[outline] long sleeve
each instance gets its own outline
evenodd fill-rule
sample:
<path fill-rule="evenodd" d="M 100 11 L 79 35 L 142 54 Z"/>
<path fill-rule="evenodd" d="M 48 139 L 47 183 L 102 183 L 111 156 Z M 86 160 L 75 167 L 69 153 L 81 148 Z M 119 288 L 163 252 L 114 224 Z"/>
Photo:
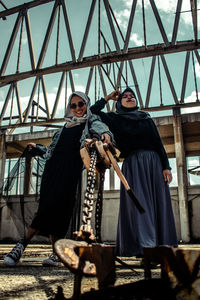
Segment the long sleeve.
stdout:
<path fill-rule="evenodd" d="M 113 140 L 113 136 L 111 132 L 109 130 L 107 126 L 107 125 L 102 122 L 100 117 L 94 114 L 88 119 L 88 120 L 86 124 L 85 129 L 83 132 L 81 139 L 81 145 L 83 145 L 86 138 L 93 138 L 91 137 L 97 136 L 100 138 L 103 133 L 106 133 L 110 135 L 111 139 L 112 140 Z"/>
<path fill-rule="evenodd" d="M 162 170 L 167 169 L 171 170 L 171 167 L 170 167 L 168 158 L 165 150 L 161 139 L 157 128 L 153 120 L 151 119 L 150 118 L 151 122 L 150 123 L 152 127 L 152 131 L 154 132 L 155 138 L 156 148 L 158 153 L 160 157 L 163 168 L 164 169 Z"/>
<path fill-rule="evenodd" d="M 105 106 L 107 102 L 106 102 L 104 98 L 102 98 L 95 103 L 95 104 L 90 107 L 91 112 L 95 114 L 98 114 Z"/>
<path fill-rule="evenodd" d="M 47 146 L 44 146 L 40 144 L 36 144 L 36 146 L 34 150 L 34 156 L 37 155 L 43 158 L 43 156 L 46 152 L 48 148 Z"/>
<path fill-rule="evenodd" d="M 113 136 L 111 132 L 109 130 L 106 124 L 103 123 L 100 117 L 94 114 L 89 118 L 89 122 L 90 126 L 89 131 L 91 134 L 95 134 L 96 133 L 100 135 L 100 136 L 104 133 L 106 133 L 110 135 L 112 139 L 113 137 Z"/>
<path fill-rule="evenodd" d="M 95 104 L 90 107 L 90 109 L 92 113 L 97 115 L 100 116 L 101 119 L 103 123 L 104 123 L 111 129 L 113 124 L 113 121 L 111 115 L 113 113 L 106 113 L 102 111 L 107 103 L 104 98 L 102 98 L 95 103 Z M 113 134 L 113 131 L 111 130 L 112 132 Z"/>
<path fill-rule="evenodd" d="M 55 133 L 52 139 L 52 141 L 50 145 L 46 147 L 39 144 L 36 145 L 36 149 L 38 153 L 38 155 L 47 160 L 51 157 L 56 145 L 58 141 L 60 136 L 63 129 L 64 128 L 62 128 L 55 132 Z"/>

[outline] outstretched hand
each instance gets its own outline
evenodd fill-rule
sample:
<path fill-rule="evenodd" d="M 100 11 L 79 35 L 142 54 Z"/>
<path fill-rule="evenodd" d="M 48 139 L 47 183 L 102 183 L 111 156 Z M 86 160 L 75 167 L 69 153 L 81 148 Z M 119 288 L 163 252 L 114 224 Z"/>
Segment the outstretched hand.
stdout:
<path fill-rule="evenodd" d="M 111 141 L 110 135 L 106 134 L 108 133 L 103 133 L 101 136 L 102 143 L 103 142 L 109 144 Z"/>
<path fill-rule="evenodd" d="M 166 183 L 167 181 L 167 184 L 170 184 L 172 180 L 172 174 L 170 170 L 169 169 L 165 169 L 164 171 L 163 169 L 163 176 Z"/>
<path fill-rule="evenodd" d="M 118 90 L 116 90 L 114 91 L 105 97 L 106 102 L 107 101 L 112 100 L 117 101 L 119 97 L 120 93 L 120 91 Z"/>
<path fill-rule="evenodd" d="M 36 145 L 35 143 L 29 143 L 28 146 L 28 151 L 30 151 L 37 146 Z"/>

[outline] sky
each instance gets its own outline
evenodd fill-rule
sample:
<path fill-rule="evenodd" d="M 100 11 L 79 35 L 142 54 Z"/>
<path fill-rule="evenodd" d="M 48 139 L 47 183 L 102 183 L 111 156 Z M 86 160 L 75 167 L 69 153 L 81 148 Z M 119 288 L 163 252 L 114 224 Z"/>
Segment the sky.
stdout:
<path fill-rule="evenodd" d="M 74 45 L 76 55 L 78 56 L 80 49 L 90 8 L 91 0 L 67 0 L 66 4 Z M 38 6 L 29 10 L 30 20 L 35 56 L 37 62 L 39 56 L 54 2 Z M 176 92 L 179 99 L 181 93 L 185 59 L 185 52 L 165 56 Z M 154 0 L 160 14 L 163 25 L 169 40 L 171 39 L 176 9 L 177 1 L 170 1 Z M 183 0 L 177 40 L 180 41 L 193 40 L 192 22 L 190 10 L 190 0 Z M 149 0 L 144 0 L 145 10 L 147 45 L 163 43 Z M 151 62 L 151 58 L 145 58 L 132 61 L 135 69 L 141 94 L 144 102 L 146 98 Z M 125 37 L 129 18 L 132 0 L 125 1 L 111 0 L 110 3 L 123 35 Z M 129 47 L 137 47 L 144 46 L 142 14 L 142 1 L 138 0 L 129 44 Z M 97 0 L 87 43 L 86 46 L 84 56 L 96 55 L 98 51 L 98 2 Z M 6 21 L 0 20 L 0 29 L 1 37 L 0 50 L 2 54 L 5 53 L 9 40 L 17 15 L 15 14 L 7 17 Z M 63 24 L 63 17 L 61 12 L 61 17 L 59 55 L 58 62 L 61 63 L 71 60 L 69 45 L 66 35 L 66 30 Z M 43 76 L 46 86 L 51 110 L 53 106 L 61 75 L 60 73 Z M 18 83 L 23 110 L 26 108 L 34 82 L 34 78 L 29 78 Z M 192 102 L 196 100 L 196 95 L 194 81 L 194 76 L 192 60 L 190 56 L 189 72 L 187 82 L 185 97 L 185 102 Z M 44 61 L 43 67 L 51 66 L 55 64 L 56 34 L 56 20 Z M 23 34 L 20 64 L 20 71 L 26 71 L 30 70 L 30 58 L 29 60 L 27 37 L 25 27 L 23 25 Z M 85 91 L 86 84 L 89 72 L 89 68 L 74 70 L 72 72 L 76 90 Z M 103 1 L 101 1 L 101 29 L 113 51 L 115 48 L 105 11 Z M 163 103 L 167 105 L 173 103 L 172 95 L 166 77 L 162 64 L 160 63 L 162 92 Z M 160 105 L 160 98 L 158 74 L 158 61 L 157 59 L 150 101 L 150 106 L 156 106 Z M 16 68 L 19 43 L 19 34 L 18 34 L 5 75 L 11 74 L 16 72 Z M 57 113 L 57 117 L 61 117 L 64 115 L 65 99 L 65 90 L 63 89 Z M 194 56 L 198 91 L 198 97 L 200 100 L 200 66 Z M 9 8 L 18 5 L 23 4 L 25 0 L 4 0 L 5 5 Z M 97 76 L 96 87 L 96 98 L 103 96 L 102 88 L 99 76 Z M 9 87 L 0 88 L 0 108 L 1 108 Z M 93 103 L 95 98 L 95 81 L 93 76 L 91 87 L 89 95 Z M 128 68 L 128 84 L 134 89 L 134 84 Z M 109 93 L 114 89 L 105 77 L 107 92 Z M 123 41 L 117 29 L 115 28 L 120 46 L 123 49 Z M 36 102 L 39 97 L 40 104 L 43 105 L 43 94 L 37 91 L 40 94 L 35 96 Z M 153 116 L 166 114 L 166 112 L 152 113 Z M 71 92 L 71 89 L 68 83 L 67 94 L 67 98 Z M 0 56 L 0 63 L 1 65 L 4 55 Z M 101 40 L 101 51 L 103 52 L 103 44 Z M 122 81 L 122 90 L 126 83 Z M 184 114 L 192 110 L 183 110 Z M 200 8 L 200 0 L 197 0 L 198 6 Z M 10 114 L 10 106 L 6 109 Z M 15 103 L 14 111 L 18 108 Z M 200 28 L 200 23 L 198 23 L 198 31 Z M 199 109 L 195 108 L 191 111 L 196 111 Z M 167 114 L 171 114 L 168 110 Z"/>
<path fill-rule="evenodd" d="M 78 57 L 92 0 L 67 0 L 66 4 L 73 41 L 76 54 Z M 30 22 L 35 55 L 37 62 L 42 45 L 54 2 L 29 9 Z M 165 56 L 178 98 L 180 98 L 186 53 L 182 52 Z M 169 40 L 171 39 L 173 30 L 177 1 L 175 0 L 166 1 L 160 0 L 155 0 L 156 5 Z M 190 0 L 183 0 L 179 28 L 177 38 L 178 41 L 187 41 L 194 39 L 190 9 Z M 146 36 L 148 45 L 163 43 L 149 0 L 144 0 L 146 27 Z M 142 98 L 145 102 L 147 91 L 151 62 L 151 58 L 145 58 L 132 61 L 136 74 Z M 110 3 L 123 35 L 125 37 L 129 18 L 132 0 L 110 0 Z M 129 47 L 139 47 L 144 45 L 142 13 L 142 0 L 138 0 L 130 38 Z M 2 64 L 3 58 L 16 20 L 17 14 L 9 16 L 4 20 L 0 19 L 0 32 L 1 36 L 0 49 L 0 65 Z M 84 56 L 96 55 L 98 52 L 98 1 L 97 1 L 85 51 Z M 62 63 L 71 60 L 69 45 L 63 20 L 63 16 L 61 12 L 60 37 L 58 63 Z M 51 113 L 61 77 L 61 73 L 44 76 Z M 22 105 L 22 112 L 26 109 L 34 82 L 34 77 L 18 82 L 19 91 Z M 196 94 L 194 80 L 194 73 L 191 56 L 190 55 L 189 71 L 185 95 L 185 102 L 194 102 L 196 99 Z M 56 20 L 44 61 L 43 67 L 51 66 L 55 64 L 56 42 Z M 23 26 L 23 34 L 20 64 L 20 71 L 26 71 L 30 70 L 30 61 L 25 26 Z M 101 1 L 101 29 L 112 50 L 116 50 L 107 19 L 103 1 Z M 89 72 L 89 68 L 72 71 L 74 81 L 76 89 L 84 92 Z M 150 101 L 150 106 L 156 106 L 160 105 L 160 98 L 158 74 L 158 61 L 157 59 Z M 161 63 L 161 79 L 163 103 L 167 105 L 173 103 L 171 92 Z M 19 43 L 19 33 L 18 33 L 5 75 L 11 74 L 16 72 Z M 100 77 L 97 74 L 96 83 L 96 94 L 95 91 L 95 78 L 93 77 L 89 94 L 92 103 L 103 95 Z M 68 78 L 66 91 L 62 90 L 56 117 L 63 117 L 66 101 L 71 92 Z M 195 70 L 197 81 L 198 98 L 200 99 L 200 67 L 194 55 Z M 9 8 L 31 1 L 19 0 L 3 0 L 4 4 Z M 0 111 L 2 107 L 8 90 L 8 85 L 0 89 Z M 44 107 L 44 101 L 42 91 L 38 88 L 34 100 Z M 135 89 L 129 68 L 127 74 L 128 85 Z M 151 117 L 171 114 L 171 111 L 163 112 L 151 112 Z M 12 110 L 13 115 L 17 115 L 17 109 L 16 98 L 14 95 L 13 100 Z M 199 108 L 182 109 L 182 113 L 196 112 L 200 111 Z M 115 28 L 120 47 L 123 48 L 123 41 L 116 27 Z M 108 93 L 112 92 L 113 88 L 107 79 L 104 76 Z M 6 113 L 9 116 L 11 108 L 11 98 Z M 198 158 L 191 159 L 195 165 L 198 160 Z M 200 0 L 197 0 L 197 7 L 200 9 Z M 104 51 L 103 44 L 101 40 L 101 51 Z M 198 34 L 200 29 L 200 22 L 198 22 Z M 126 83 L 122 82 L 122 90 Z M 0 12 L 4 9 L 0 6 Z M 200 12 L 198 9 L 198 20 Z M 40 111 L 41 116 L 45 115 Z"/>

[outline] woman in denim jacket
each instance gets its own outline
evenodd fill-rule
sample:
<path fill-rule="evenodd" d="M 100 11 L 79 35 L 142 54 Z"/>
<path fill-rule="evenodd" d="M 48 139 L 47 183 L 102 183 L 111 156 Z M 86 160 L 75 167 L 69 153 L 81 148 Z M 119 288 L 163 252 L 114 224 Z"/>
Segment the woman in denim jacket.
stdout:
<path fill-rule="evenodd" d="M 50 236 L 53 245 L 59 238 L 64 238 L 69 228 L 72 219 L 72 215 L 80 210 L 80 197 L 78 197 L 78 189 L 80 186 L 80 182 L 83 165 L 80 155 L 80 147 L 86 138 L 91 138 L 95 135 L 106 142 L 109 142 L 112 135 L 109 131 L 107 126 L 101 122 L 100 116 L 92 115 L 90 109 L 90 100 L 83 92 L 74 92 L 69 98 L 68 104 L 65 117 L 66 123 L 63 127 L 55 133 L 51 144 L 48 148 L 38 144 L 29 144 L 30 151 L 34 151 L 38 155 L 44 158 L 46 161 L 41 183 L 39 207 L 35 215 L 24 239 L 21 239 L 12 250 L 4 259 L 4 264 L 11 266 L 17 265 L 27 245 L 35 234 Z M 43 264 L 54 265 L 58 265 L 57 258 L 54 253 L 49 259 L 43 261 Z M 72 228 L 76 230 L 79 228 Z"/>

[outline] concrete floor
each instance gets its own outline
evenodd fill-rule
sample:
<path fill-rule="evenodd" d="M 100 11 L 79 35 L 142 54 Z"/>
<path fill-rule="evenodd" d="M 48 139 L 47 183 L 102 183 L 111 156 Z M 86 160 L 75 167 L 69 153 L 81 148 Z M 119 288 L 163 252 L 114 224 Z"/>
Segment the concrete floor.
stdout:
<path fill-rule="evenodd" d="M 10 299 L 14 300 L 20 299 L 27 300 L 38 299 L 36 300 L 50 299 L 54 298 L 57 293 L 58 286 L 62 287 L 64 296 L 67 298 L 71 298 L 73 294 L 74 276 L 66 267 L 42 267 L 42 260 L 48 257 L 51 253 L 51 245 L 29 245 L 26 250 L 19 264 L 15 267 L 7 267 L 3 265 L 3 259 L 6 253 L 7 253 L 12 249 L 13 245 L 4 244 L 0 244 L 0 299 Z M 116 267 L 117 279 L 115 285 L 119 285 L 136 281 L 144 278 L 144 272 L 140 265 L 141 261 L 134 257 L 132 258 L 123 258 L 124 262 L 131 266 L 133 270 L 127 268 L 116 262 Z M 98 285 L 96 277 L 91 278 L 83 278 L 81 288 L 81 293 L 89 291 L 92 289 L 98 289 Z M 153 277 L 160 277 L 160 268 L 153 270 Z"/>
<path fill-rule="evenodd" d="M 2 300 L 6 299 L 15 300 L 21 299 L 26 300 L 36 300 L 55 299 L 59 287 L 61 287 L 63 291 L 64 299 L 68 299 L 72 297 L 74 284 L 74 276 L 64 265 L 60 267 L 43 267 L 42 264 L 43 259 L 47 258 L 51 253 L 51 246 L 39 244 L 35 245 L 29 245 L 26 250 L 19 264 L 15 267 L 6 267 L 3 263 L 4 256 L 11 250 L 14 245 L 8 244 L 0 244 L 0 299 Z M 134 257 L 129 258 L 120 258 L 124 262 L 130 266 L 128 268 L 116 261 L 116 281 L 115 286 L 131 283 L 144 279 L 144 271 L 140 264 L 141 264 L 141 260 Z M 91 290 L 91 289 L 98 290 L 98 283 L 96 277 L 84 277 L 82 281 L 81 290 L 82 294 Z M 152 278 L 160 278 L 160 267 L 152 270 Z M 180 248 L 185 247 L 192 249 L 196 249 L 200 250 L 200 245 L 179 245 Z"/>

